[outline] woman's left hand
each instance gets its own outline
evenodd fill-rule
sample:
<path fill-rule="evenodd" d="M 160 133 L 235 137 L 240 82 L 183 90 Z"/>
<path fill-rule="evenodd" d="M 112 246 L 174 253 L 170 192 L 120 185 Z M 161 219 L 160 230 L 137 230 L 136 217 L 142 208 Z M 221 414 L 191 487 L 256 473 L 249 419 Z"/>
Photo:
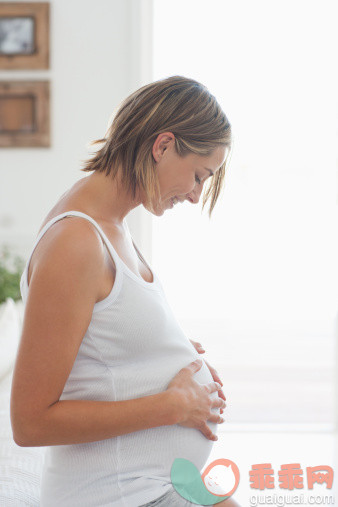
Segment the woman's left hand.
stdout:
<path fill-rule="evenodd" d="M 223 388 L 223 384 L 216 370 L 204 359 L 204 361 L 209 369 L 210 372 L 214 381 L 220 383 Z M 198 342 L 194 341 L 190 339 L 190 341 L 198 353 L 201 354 L 205 353 L 205 351 L 202 345 Z M 224 394 L 223 390 L 219 390 L 218 393 L 219 397 L 221 397 L 226 402 L 226 398 Z M 220 411 L 221 415 L 224 411 L 221 407 Z"/>

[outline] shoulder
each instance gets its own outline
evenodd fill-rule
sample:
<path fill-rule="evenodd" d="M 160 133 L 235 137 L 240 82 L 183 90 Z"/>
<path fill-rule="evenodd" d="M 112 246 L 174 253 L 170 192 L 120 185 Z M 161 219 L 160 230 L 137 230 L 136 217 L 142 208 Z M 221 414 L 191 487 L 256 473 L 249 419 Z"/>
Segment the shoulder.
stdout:
<path fill-rule="evenodd" d="M 93 224 L 88 220 L 79 216 L 68 215 L 58 220 L 51 225 L 43 236 L 41 242 L 46 237 L 46 243 L 64 241 L 71 244 L 75 241 L 79 241 L 85 244 L 88 239 L 90 243 L 97 242 L 102 243 L 99 233 Z"/>
<path fill-rule="evenodd" d="M 105 257 L 104 253 L 103 242 L 98 231 L 92 223 L 82 217 L 68 216 L 55 222 L 48 229 L 42 237 L 35 249 L 31 259 L 30 272 L 33 273 L 38 268 L 43 270 L 48 269 L 74 275 L 81 272 L 83 276 L 88 275 L 92 279 L 99 276 L 103 273 L 105 266 Z"/>

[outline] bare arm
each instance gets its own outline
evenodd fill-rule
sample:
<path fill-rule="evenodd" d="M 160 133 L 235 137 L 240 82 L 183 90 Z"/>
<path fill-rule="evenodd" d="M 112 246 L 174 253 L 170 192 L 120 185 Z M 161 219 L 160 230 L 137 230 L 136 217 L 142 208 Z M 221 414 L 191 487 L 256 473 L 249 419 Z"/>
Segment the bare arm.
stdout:
<path fill-rule="evenodd" d="M 41 446 L 73 444 L 97 441 L 140 430 L 190 420 L 190 414 L 194 413 L 193 427 L 201 427 L 207 439 L 213 436 L 204 419 L 208 419 L 218 423 L 216 414 L 210 414 L 211 405 L 198 383 L 189 383 L 189 393 L 197 389 L 200 397 L 195 401 L 182 395 L 183 390 L 171 389 L 158 394 L 130 400 L 108 402 L 84 400 L 59 400 L 91 318 L 93 307 L 98 298 L 100 281 L 104 272 L 104 255 L 102 241 L 89 223 L 72 218 L 55 224 L 37 246 L 40 250 L 32 273 L 24 317 L 23 328 L 13 376 L 11 395 L 11 419 L 14 441 L 21 446 Z M 204 395 L 204 411 L 196 417 L 196 402 L 201 405 L 200 400 Z"/>
<path fill-rule="evenodd" d="M 178 416 L 177 404 L 170 392 L 166 391 L 158 394 L 130 400 L 109 402 L 81 400 L 62 400 L 49 407 L 41 416 L 39 423 L 34 425 L 34 432 L 31 428 L 29 436 L 22 440 L 16 439 L 17 445 L 30 447 L 75 444 L 90 442 L 106 439 L 136 431 L 164 425 L 170 425 L 178 422 Z"/>

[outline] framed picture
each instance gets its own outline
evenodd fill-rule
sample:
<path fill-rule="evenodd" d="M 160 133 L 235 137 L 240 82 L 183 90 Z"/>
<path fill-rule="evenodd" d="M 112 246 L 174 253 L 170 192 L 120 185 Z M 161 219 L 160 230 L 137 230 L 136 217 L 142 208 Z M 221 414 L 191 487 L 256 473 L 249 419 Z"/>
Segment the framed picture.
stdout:
<path fill-rule="evenodd" d="M 50 94 L 49 85 L 49 81 L 0 81 L 0 147 L 50 147 L 50 131 L 49 98 Z"/>
<path fill-rule="evenodd" d="M 49 69 L 49 3 L 45 2 L 24 3 L 22 2 L 0 2 L 0 70 L 5 69 Z"/>

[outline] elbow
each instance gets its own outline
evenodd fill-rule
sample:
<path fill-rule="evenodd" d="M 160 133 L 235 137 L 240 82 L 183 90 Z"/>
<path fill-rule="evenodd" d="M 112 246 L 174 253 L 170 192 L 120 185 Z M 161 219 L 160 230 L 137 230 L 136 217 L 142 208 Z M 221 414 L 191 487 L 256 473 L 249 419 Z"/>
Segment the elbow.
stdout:
<path fill-rule="evenodd" d="M 25 435 L 22 430 L 22 429 L 19 430 L 15 424 L 14 425 L 12 420 L 11 422 L 13 439 L 16 445 L 20 446 L 21 447 L 31 447 L 33 446 L 30 438 Z"/>
<path fill-rule="evenodd" d="M 13 432 L 13 439 L 16 444 L 21 447 L 38 447 L 43 445 L 37 440 L 39 439 L 34 439 L 29 436 L 25 435 L 19 433 L 19 434 Z"/>
<path fill-rule="evenodd" d="M 19 438 L 15 435 L 13 433 L 13 439 L 16 444 L 17 445 L 21 447 L 31 447 L 31 445 L 25 440 L 21 438 Z"/>
<path fill-rule="evenodd" d="M 35 447 L 42 446 L 41 442 L 41 422 L 42 418 L 40 413 L 34 413 L 28 412 L 27 407 L 24 411 L 12 398 L 10 405 L 10 419 L 13 441 L 20 447 Z"/>
<path fill-rule="evenodd" d="M 13 404 L 10 411 L 10 417 L 13 439 L 16 444 L 21 447 L 42 447 L 48 445 L 45 441 L 46 435 L 44 429 L 47 426 L 45 422 L 45 414 L 41 412 L 33 414 L 17 410 Z"/>
<path fill-rule="evenodd" d="M 37 443 L 35 438 L 35 441 L 31 436 L 31 432 L 28 431 L 27 425 L 23 424 L 21 420 L 17 421 L 11 417 L 11 423 L 13 439 L 16 445 L 23 447 L 33 447 L 41 445 Z"/>

